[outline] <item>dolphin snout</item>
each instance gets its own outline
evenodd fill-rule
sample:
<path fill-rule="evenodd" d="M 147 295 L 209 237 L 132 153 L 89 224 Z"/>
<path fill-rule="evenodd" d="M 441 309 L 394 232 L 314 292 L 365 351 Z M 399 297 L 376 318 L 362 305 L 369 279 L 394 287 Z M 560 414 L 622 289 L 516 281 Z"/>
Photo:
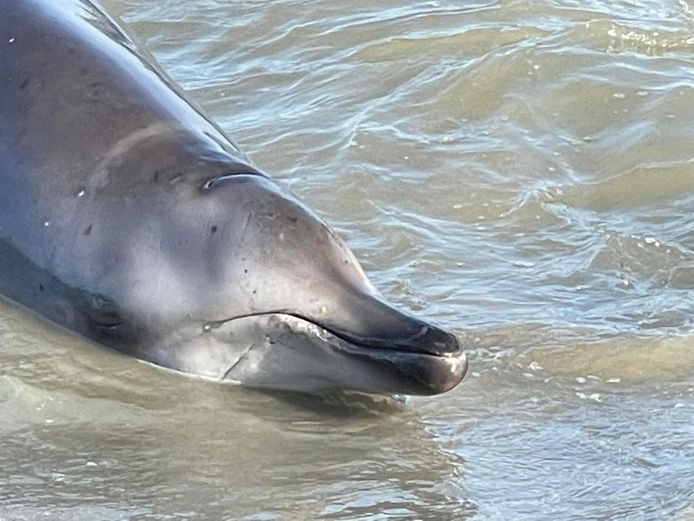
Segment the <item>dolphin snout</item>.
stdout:
<path fill-rule="evenodd" d="M 459 341 L 454 335 L 438 327 L 429 324 L 421 325 L 420 333 L 413 337 L 400 340 L 395 339 L 393 347 L 399 350 L 423 353 L 438 356 L 452 356 L 460 354 L 462 351 Z"/>
<path fill-rule="evenodd" d="M 443 357 L 460 355 L 462 351 L 459 341 L 454 335 L 437 326 L 401 311 L 374 295 L 362 295 L 340 307 L 342 314 L 324 322 L 327 327 L 345 339 L 362 346 Z"/>
<path fill-rule="evenodd" d="M 390 390 L 407 394 L 432 395 L 445 392 L 456 386 L 464 377 L 468 368 L 468 360 L 457 337 L 444 329 L 401 311 L 383 300 L 379 296 L 362 294 L 349 305 L 341 307 L 343 311 L 349 310 L 348 316 L 343 316 L 340 328 L 336 323 L 331 324 L 333 332 L 355 345 L 360 346 L 362 355 L 372 359 L 384 361 L 389 368 L 388 372 L 398 383 Z"/>
<path fill-rule="evenodd" d="M 375 332 L 371 337 L 361 338 L 359 342 L 372 347 L 412 353 L 442 357 L 459 356 L 462 352 L 462 348 L 457 338 L 452 334 L 438 327 L 403 314 L 401 327 Z"/>

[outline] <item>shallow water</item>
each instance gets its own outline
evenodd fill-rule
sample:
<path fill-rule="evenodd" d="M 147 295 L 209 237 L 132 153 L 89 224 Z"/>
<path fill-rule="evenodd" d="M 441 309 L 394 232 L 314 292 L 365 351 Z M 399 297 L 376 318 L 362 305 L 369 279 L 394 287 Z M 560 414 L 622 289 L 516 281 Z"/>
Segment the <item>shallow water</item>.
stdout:
<path fill-rule="evenodd" d="M 346 238 L 376 285 L 391 301 L 455 330 L 469 348 L 472 369 L 464 384 L 445 396 L 403 400 L 340 395 L 323 398 L 270 394 L 204 382 L 161 370 L 97 347 L 47 325 L 8 304 L 0 305 L 0 518 L 4 519 L 495 519 L 694 520 L 694 148 L 694 6 L 687 0 L 524 0 L 465 2 L 358 2 L 108 0 L 108 8 L 120 15 L 162 64 L 262 168 L 300 195 Z"/>

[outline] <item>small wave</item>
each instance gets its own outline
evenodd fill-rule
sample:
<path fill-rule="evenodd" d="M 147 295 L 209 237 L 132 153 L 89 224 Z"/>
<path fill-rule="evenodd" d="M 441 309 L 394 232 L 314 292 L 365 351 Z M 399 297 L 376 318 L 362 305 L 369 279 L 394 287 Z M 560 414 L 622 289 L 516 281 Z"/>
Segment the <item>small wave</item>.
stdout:
<path fill-rule="evenodd" d="M 590 376 L 609 383 L 615 382 L 674 381 L 688 381 L 694 373 L 694 341 L 690 338 L 675 337 L 647 340 L 643 338 L 631 338 L 621 336 L 595 343 L 535 350 L 527 355 L 539 364 L 548 372 L 585 381 Z"/>

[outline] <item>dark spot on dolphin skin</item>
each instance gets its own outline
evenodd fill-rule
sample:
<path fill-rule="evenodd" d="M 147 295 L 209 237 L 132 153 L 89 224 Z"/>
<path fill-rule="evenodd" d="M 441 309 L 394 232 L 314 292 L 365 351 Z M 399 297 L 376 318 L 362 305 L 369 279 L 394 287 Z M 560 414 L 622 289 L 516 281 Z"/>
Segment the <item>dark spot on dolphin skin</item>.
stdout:
<path fill-rule="evenodd" d="M 291 223 L 295 223 L 298 221 L 298 217 L 290 215 L 287 215 L 286 217 Z"/>
<path fill-rule="evenodd" d="M 159 170 L 155 170 L 153 177 L 153 182 L 157 183 L 158 181 L 159 183 Z"/>
<path fill-rule="evenodd" d="M 23 81 L 20 86 L 20 90 L 25 90 L 29 84 L 30 80 L 30 78 L 28 75 Z"/>
<path fill-rule="evenodd" d="M 93 99 L 98 99 L 101 95 L 102 88 L 102 84 L 99 82 L 93 82 L 89 84 L 89 96 Z"/>
<path fill-rule="evenodd" d="M 39 284 L 39 289 L 40 291 L 44 291 L 45 289 L 43 285 L 44 284 Z"/>
<path fill-rule="evenodd" d="M 244 273 L 247 274 L 248 273 L 248 269 L 244 269 Z"/>
<path fill-rule="evenodd" d="M 90 234 L 92 230 L 92 225 L 90 225 L 84 230 L 83 235 L 85 235 L 86 236 Z"/>
<path fill-rule="evenodd" d="M 218 228 L 217 225 L 213 225 L 211 228 L 211 234 L 215 234 L 216 233 Z"/>

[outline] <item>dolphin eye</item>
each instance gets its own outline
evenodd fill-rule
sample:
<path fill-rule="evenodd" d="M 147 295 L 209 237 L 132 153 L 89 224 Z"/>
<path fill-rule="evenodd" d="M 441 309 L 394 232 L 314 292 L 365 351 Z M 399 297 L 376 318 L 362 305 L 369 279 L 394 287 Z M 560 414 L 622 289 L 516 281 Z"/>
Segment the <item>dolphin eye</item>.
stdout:
<path fill-rule="evenodd" d="M 92 325 L 100 329 L 113 330 L 124 325 L 125 322 L 121 315 L 117 306 L 111 299 L 100 294 L 93 294 L 89 296 L 88 301 L 84 307 L 84 312 Z"/>

